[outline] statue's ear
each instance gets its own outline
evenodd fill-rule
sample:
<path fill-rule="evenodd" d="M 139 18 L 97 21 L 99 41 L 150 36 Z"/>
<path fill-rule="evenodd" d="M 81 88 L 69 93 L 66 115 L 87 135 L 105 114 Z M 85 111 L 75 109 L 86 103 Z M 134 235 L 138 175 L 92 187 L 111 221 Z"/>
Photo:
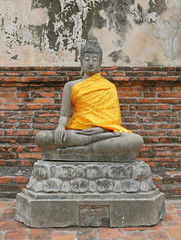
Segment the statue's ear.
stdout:
<path fill-rule="evenodd" d="M 82 68 L 82 64 L 81 67 L 81 75 L 85 74 L 84 73 L 83 69 Z"/>

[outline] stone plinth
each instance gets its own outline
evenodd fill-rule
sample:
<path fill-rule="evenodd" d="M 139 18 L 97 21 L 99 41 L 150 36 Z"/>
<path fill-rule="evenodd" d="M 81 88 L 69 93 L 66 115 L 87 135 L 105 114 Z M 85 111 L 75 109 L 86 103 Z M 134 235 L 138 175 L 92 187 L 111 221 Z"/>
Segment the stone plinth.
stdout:
<path fill-rule="evenodd" d="M 57 227 L 80 226 L 104 226 L 117 227 L 151 225 L 157 224 L 160 220 L 164 218 L 165 208 L 164 194 L 159 192 L 153 183 L 149 166 L 145 162 L 137 161 L 133 161 L 129 163 L 107 162 L 69 162 L 47 161 L 38 161 L 35 165 L 29 182 L 26 189 L 21 193 L 17 195 L 17 200 L 16 219 L 31 227 Z"/>

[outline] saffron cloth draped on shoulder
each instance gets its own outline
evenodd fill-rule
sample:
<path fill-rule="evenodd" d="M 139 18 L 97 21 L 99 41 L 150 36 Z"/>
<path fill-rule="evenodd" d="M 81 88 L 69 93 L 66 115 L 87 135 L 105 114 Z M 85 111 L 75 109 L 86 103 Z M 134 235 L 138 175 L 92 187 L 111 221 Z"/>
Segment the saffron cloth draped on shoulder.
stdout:
<path fill-rule="evenodd" d="M 120 109 L 116 87 L 109 81 L 102 77 L 100 73 L 97 73 L 85 80 L 76 84 L 72 88 L 71 96 L 73 108 L 73 115 L 70 121 L 66 127 L 66 129 L 86 129 L 94 127 L 101 127 L 105 129 L 110 130 L 117 132 L 132 132 L 122 126 Z"/>

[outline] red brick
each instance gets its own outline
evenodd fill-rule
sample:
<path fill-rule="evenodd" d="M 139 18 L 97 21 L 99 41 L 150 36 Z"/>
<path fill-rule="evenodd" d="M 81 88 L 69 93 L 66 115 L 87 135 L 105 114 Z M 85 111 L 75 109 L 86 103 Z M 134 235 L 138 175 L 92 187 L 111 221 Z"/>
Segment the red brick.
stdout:
<path fill-rule="evenodd" d="M 153 143 L 158 143 L 160 141 L 158 140 L 160 139 L 156 138 L 151 137 L 153 138 L 148 137 L 150 138 L 144 138 L 145 144 L 148 143 L 146 144 Z"/>
<path fill-rule="evenodd" d="M 156 95 L 156 93 L 143 93 L 145 99 L 146 98 L 154 98 Z"/>
<path fill-rule="evenodd" d="M 168 134 L 168 136 L 181 136 L 181 130 L 172 130 L 174 131 L 169 131 Z"/>
<path fill-rule="evenodd" d="M 3 176 L 1 177 L 0 178 L 0 183 L 3 184 L 1 183 L 6 183 L 6 184 L 10 182 L 11 178 L 12 177 L 7 176 Z"/>
<path fill-rule="evenodd" d="M 29 97 L 29 93 L 25 92 L 19 92 L 18 94 L 17 92 L 17 97 L 20 98 L 28 98 Z"/>
<path fill-rule="evenodd" d="M 13 221 L 15 217 L 15 209 L 7 209 L 1 214 L 0 219 L 0 221 Z"/>
<path fill-rule="evenodd" d="M 42 157 L 40 153 L 19 153 L 18 156 L 20 159 L 41 159 L 41 157 Z"/>
<path fill-rule="evenodd" d="M 51 75 L 49 76 L 54 75 L 59 75 L 57 72 L 53 71 L 45 71 L 43 72 L 39 72 L 39 75 Z"/>
<path fill-rule="evenodd" d="M 0 215 L 2 211 L 7 207 L 8 203 L 9 202 L 2 202 L 1 200 L 0 205 Z"/>
<path fill-rule="evenodd" d="M 23 98 L 25 99 L 20 99 L 21 104 L 22 103 L 26 103 L 29 104 L 30 103 L 34 103 L 34 99 L 28 98 Z"/>
<path fill-rule="evenodd" d="M 35 103 L 42 103 L 46 104 L 49 103 L 49 104 L 53 102 L 53 100 L 52 99 L 42 98 L 37 98 L 36 100 L 35 98 Z"/>
<path fill-rule="evenodd" d="M 161 240 L 161 239 L 165 240 L 169 240 L 170 239 L 168 235 L 165 231 L 161 230 L 157 231 L 152 231 L 152 229 L 149 233 L 148 231 L 146 235 L 150 238 L 148 239 L 155 240 Z"/>
<path fill-rule="evenodd" d="M 68 72 L 66 73 L 70 76 L 74 75 L 72 76 L 76 75 L 79 76 L 81 74 L 78 72 Z"/>
<path fill-rule="evenodd" d="M 25 225 L 18 222 L 12 221 L 2 221 L 4 222 L 0 222 L 0 230 L 5 231 L 12 230 L 16 230 L 25 229 L 26 227 Z"/>
<path fill-rule="evenodd" d="M 154 77 L 150 77 L 150 81 L 177 81 L 177 78 L 175 77 L 170 77 L 164 76 L 166 77 L 160 76 L 162 77 L 152 76 Z"/>
<path fill-rule="evenodd" d="M 19 129 L 30 129 L 31 127 L 31 125 L 26 123 L 21 123 L 17 124 L 16 128 Z"/>
<path fill-rule="evenodd" d="M 118 69 L 115 67 L 103 67 L 103 70 L 106 71 L 113 71 Z"/>
<path fill-rule="evenodd" d="M 31 229 L 29 234 L 29 238 L 27 239 L 32 240 L 50 240 L 51 238 L 52 233 L 52 229 Z"/>
<path fill-rule="evenodd" d="M 28 136 L 26 135 L 30 136 L 33 135 L 33 131 L 31 130 L 19 130 L 15 131 L 11 130 L 7 130 L 9 131 L 6 131 L 6 135 L 9 136 Z"/>
<path fill-rule="evenodd" d="M 32 161 L 26 160 L 21 160 L 20 163 L 21 166 L 33 166 L 34 164 L 34 162 L 36 159 L 34 161 L 30 160 Z M 42 156 L 41 157 L 42 159 Z"/>
<path fill-rule="evenodd" d="M 140 104 L 151 104 L 152 100 L 150 99 L 139 99 L 138 102 Z"/>
<path fill-rule="evenodd" d="M 29 179 L 28 177 L 20 176 L 14 176 L 16 177 L 12 177 L 12 181 L 15 183 L 28 183 Z"/>
<path fill-rule="evenodd" d="M 155 99 L 154 102 L 158 104 L 177 104 L 178 102 L 178 100 L 176 99 Z"/>
<path fill-rule="evenodd" d="M 2 92 L 2 94 L 0 91 L 0 98 L 14 98 L 15 97 L 15 93 L 10 93 L 12 92 L 6 93 Z"/>
<path fill-rule="evenodd" d="M 179 104 L 178 106 L 174 106 L 171 108 L 175 111 L 180 111 L 181 110 L 181 106 Z"/>
<path fill-rule="evenodd" d="M 27 231 L 25 230 L 22 230 L 18 231 L 7 231 L 7 232 L 4 239 L 7 240 L 25 240 L 25 239 L 27 235 Z"/>
<path fill-rule="evenodd" d="M 56 112 L 52 112 L 42 111 L 40 112 L 36 112 L 35 115 L 37 117 L 41 117 L 45 118 L 49 117 L 53 118 L 51 117 L 60 117 L 60 113 Z"/>
<path fill-rule="evenodd" d="M 172 214 L 174 213 L 170 214 L 166 214 L 164 220 L 166 222 L 181 222 L 181 217 L 176 214 Z"/>
<path fill-rule="evenodd" d="M 169 234 L 173 240 L 180 240 L 181 232 L 181 225 L 172 225 L 174 226 L 167 227 L 165 226 L 164 228 Z"/>
<path fill-rule="evenodd" d="M 33 104 L 29 104 L 28 107 L 29 110 L 40 110 L 41 109 L 41 105 L 35 104 L 37 105 Z"/>
<path fill-rule="evenodd" d="M 156 109 L 156 105 L 131 105 L 130 108 L 132 110 L 155 110 Z"/>
<path fill-rule="evenodd" d="M 48 124 L 39 124 L 35 123 L 34 125 L 33 123 L 33 127 L 34 129 L 45 130 L 53 130 L 57 127 L 56 126 Z"/>
<path fill-rule="evenodd" d="M 75 234 L 74 233 L 66 232 L 57 232 L 53 234 L 53 236 L 52 240 L 75 240 L 76 238 Z"/>
<path fill-rule="evenodd" d="M 110 72 L 109 75 L 112 76 L 124 76 L 126 74 L 123 72 L 119 72 L 115 71 L 117 72 Z"/>
<path fill-rule="evenodd" d="M 174 155 L 174 153 L 168 152 L 164 152 L 166 151 L 162 152 L 155 152 L 155 156 L 158 157 L 170 157 Z"/>
<path fill-rule="evenodd" d="M 170 92 L 168 93 L 158 93 L 158 97 L 163 98 L 181 98 L 181 93 L 177 92 Z"/>
<path fill-rule="evenodd" d="M 46 77 L 22 77 L 21 80 L 23 82 L 47 82 L 48 80 L 48 78 Z"/>
<path fill-rule="evenodd" d="M 18 105 L 12 104 L 1 104 L 0 106 L 0 110 L 20 110 L 20 107 Z"/>
<path fill-rule="evenodd" d="M 124 77 L 118 76 L 120 77 L 112 77 L 112 80 L 115 81 L 129 81 L 130 79 L 130 77 Z"/>
<path fill-rule="evenodd" d="M 99 228 L 99 230 L 100 240 L 109 240 L 107 239 L 115 240 L 122 239 L 122 235 L 121 234 L 120 229 L 116 228 L 111 228 L 113 229 L 109 228 Z"/>
<path fill-rule="evenodd" d="M 20 82 L 20 78 L 18 77 L 6 77 L 6 80 L 4 81 L 9 82 Z"/>
<path fill-rule="evenodd" d="M 161 110 L 168 110 L 172 107 L 169 105 L 158 105 L 158 109 Z"/>
<path fill-rule="evenodd" d="M 140 232 L 136 232 L 132 231 L 134 232 L 130 232 L 124 233 L 123 237 L 124 235 L 124 240 L 146 240 L 146 238 L 144 234 L 145 233 Z"/>
<path fill-rule="evenodd" d="M 44 105 L 43 108 L 43 110 L 61 110 L 61 106 L 55 105 Z"/>
<path fill-rule="evenodd" d="M 173 138 L 169 137 L 171 138 L 160 138 L 160 141 L 163 143 L 176 143 L 177 142 L 177 138 Z"/>
<path fill-rule="evenodd" d="M 89 240 L 87 239 L 94 240 L 98 240 L 99 238 L 97 230 L 91 229 L 89 230 L 82 230 L 77 232 L 77 239 L 80 240 L 87 240 L 85 239 Z"/>
<path fill-rule="evenodd" d="M 152 149 L 155 151 L 168 151 L 168 150 L 172 151 L 176 151 L 180 150 L 180 146 L 170 145 L 172 146 L 168 145 L 165 146 L 164 144 L 163 146 L 161 145 L 157 146 L 152 146 Z"/>
<path fill-rule="evenodd" d="M 15 87 L 7 87 L 9 88 L 0 87 L 0 92 L 17 92 L 17 88 Z"/>
<path fill-rule="evenodd" d="M 47 98 L 57 98 L 58 97 L 58 93 L 48 92 L 38 92 L 34 93 L 35 92 L 31 93 L 31 97 L 34 98 L 38 98 L 42 97 Z"/>
<path fill-rule="evenodd" d="M 158 71 L 156 72 L 152 72 L 152 75 L 155 76 L 164 76 L 169 75 L 165 72 Z"/>
<path fill-rule="evenodd" d="M 14 103 L 12 104 L 19 103 L 19 100 L 15 98 L 1 98 L 0 101 L 1 104 L 6 104 L 7 103 L 11 104 Z"/>

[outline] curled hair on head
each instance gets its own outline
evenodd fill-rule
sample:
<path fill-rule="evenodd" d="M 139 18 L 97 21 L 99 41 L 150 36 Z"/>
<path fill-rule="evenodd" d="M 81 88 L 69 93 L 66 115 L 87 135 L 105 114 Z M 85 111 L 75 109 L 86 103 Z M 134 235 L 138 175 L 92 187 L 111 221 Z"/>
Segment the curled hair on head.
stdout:
<path fill-rule="evenodd" d="M 80 61 L 82 62 L 83 57 L 85 52 L 89 52 L 98 53 L 99 55 L 100 64 L 102 61 L 102 50 L 97 40 L 87 40 L 85 44 L 81 47 L 80 52 Z"/>

